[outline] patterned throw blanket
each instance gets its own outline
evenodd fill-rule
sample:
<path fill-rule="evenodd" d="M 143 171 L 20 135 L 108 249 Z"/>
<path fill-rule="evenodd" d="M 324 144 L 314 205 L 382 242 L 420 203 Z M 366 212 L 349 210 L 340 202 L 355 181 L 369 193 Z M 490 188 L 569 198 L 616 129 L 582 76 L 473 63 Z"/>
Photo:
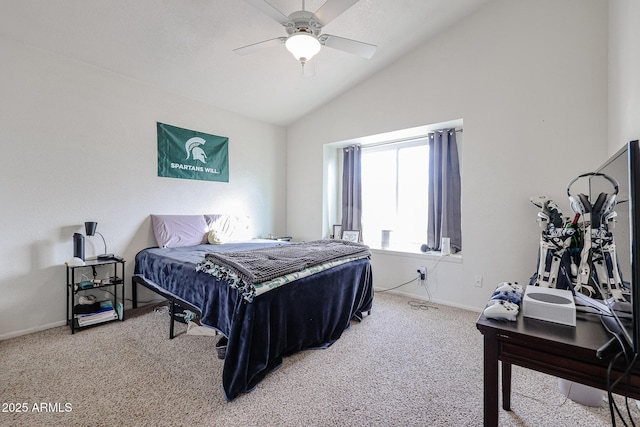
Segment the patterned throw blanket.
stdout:
<path fill-rule="evenodd" d="M 197 265 L 196 270 L 208 273 L 220 279 L 227 280 L 231 286 L 242 291 L 244 299 L 251 303 L 256 294 L 254 285 L 262 283 L 289 274 L 327 263 L 352 258 L 362 258 L 371 256 L 368 246 L 343 240 L 317 240 L 309 242 L 289 244 L 245 251 L 209 253 L 205 255 L 205 259 Z"/>

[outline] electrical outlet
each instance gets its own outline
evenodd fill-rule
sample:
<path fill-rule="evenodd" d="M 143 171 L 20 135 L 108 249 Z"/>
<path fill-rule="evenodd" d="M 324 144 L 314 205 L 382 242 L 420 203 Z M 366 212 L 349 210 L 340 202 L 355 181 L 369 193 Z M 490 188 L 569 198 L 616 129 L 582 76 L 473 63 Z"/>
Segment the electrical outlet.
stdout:
<path fill-rule="evenodd" d="M 417 271 L 420 275 L 420 280 L 425 280 L 426 278 L 426 268 L 423 266 L 421 266 L 417 268 Z"/>
<path fill-rule="evenodd" d="M 475 278 L 474 286 L 479 288 L 482 287 L 482 283 L 483 279 L 481 275 L 476 275 Z"/>

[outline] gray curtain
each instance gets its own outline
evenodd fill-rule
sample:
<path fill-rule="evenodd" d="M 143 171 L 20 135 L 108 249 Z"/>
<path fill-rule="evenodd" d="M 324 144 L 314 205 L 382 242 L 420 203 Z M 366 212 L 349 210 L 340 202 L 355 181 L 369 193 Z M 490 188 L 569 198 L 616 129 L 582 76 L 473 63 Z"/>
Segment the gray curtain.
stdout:
<path fill-rule="evenodd" d="M 461 224 L 461 189 L 458 154 L 455 129 L 433 132 L 429 137 L 429 193 L 427 246 L 433 250 L 440 250 L 442 237 L 450 237 L 451 252 L 462 251 Z"/>
<path fill-rule="evenodd" d="M 361 151 L 360 146 L 354 146 L 356 145 L 343 148 L 343 158 L 344 156 L 343 169 L 342 198 L 342 230 L 361 230 L 362 199 L 361 184 Z M 362 238 L 362 231 L 359 236 Z"/>

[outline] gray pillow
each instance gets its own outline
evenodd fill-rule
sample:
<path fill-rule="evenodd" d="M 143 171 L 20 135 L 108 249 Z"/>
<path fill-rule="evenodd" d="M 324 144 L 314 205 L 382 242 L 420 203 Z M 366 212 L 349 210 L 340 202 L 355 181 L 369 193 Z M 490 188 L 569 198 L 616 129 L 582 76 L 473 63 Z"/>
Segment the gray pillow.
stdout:
<path fill-rule="evenodd" d="M 190 246 L 207 243 L 207 236 L 209 228 L 204 215 L 151 215 L 153 229 L 156 240 L 159 247 L 164 248 Z"/>

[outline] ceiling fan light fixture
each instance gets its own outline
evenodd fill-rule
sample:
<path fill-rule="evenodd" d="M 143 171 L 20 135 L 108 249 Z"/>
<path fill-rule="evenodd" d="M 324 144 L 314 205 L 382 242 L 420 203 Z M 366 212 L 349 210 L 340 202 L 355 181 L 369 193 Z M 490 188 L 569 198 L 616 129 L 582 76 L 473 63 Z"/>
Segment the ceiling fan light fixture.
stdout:
<path fill-rule="evenodd" d="M 309 60 L 320 51 L 321 45 L 318 39 L 314 36 L 305 32 L 296 32 L 288 37 L 285 43 L 286 48 L 292 53 L 295 58 L 299 61 L 305 62 Z"/>

